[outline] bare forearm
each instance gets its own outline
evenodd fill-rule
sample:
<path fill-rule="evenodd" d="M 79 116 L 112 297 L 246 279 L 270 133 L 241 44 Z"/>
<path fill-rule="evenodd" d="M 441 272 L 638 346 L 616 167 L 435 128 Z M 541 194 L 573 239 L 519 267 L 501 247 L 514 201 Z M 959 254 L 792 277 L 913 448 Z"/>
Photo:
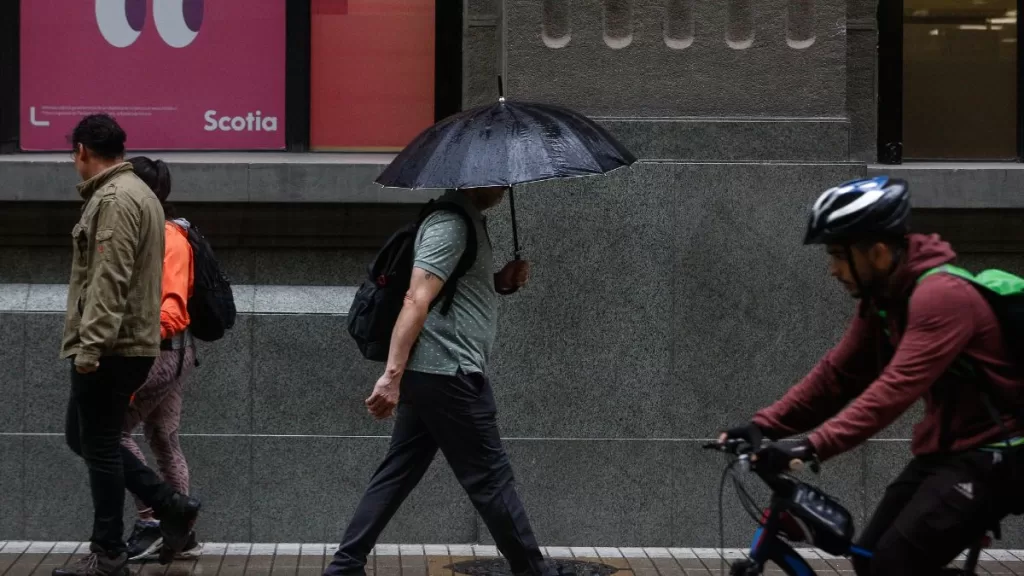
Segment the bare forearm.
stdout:
<path fill-rule="evenodd" d="M 412 349 L 425 323 L 429 310 L 429 304 L 425 305 L 407 298 L 396 322 L 392 335 L 386 371 L 389 375 L 396 376 L 404 372 Z"/>

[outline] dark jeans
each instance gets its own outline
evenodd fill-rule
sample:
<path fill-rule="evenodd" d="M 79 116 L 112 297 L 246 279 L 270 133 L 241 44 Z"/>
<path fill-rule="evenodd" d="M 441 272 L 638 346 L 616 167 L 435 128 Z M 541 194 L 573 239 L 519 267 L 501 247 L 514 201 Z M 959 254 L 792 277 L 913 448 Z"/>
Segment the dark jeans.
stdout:
<path fill-rule="evenodd" d="M 514 573 L 547 574 L 547 566 L 537 544 L 523 505 L 516 491 L 513 472 L 499 435 L 496 406 L 489 381 L 481 374 L 441 376 L 407 371 L 401 383 L 399 404 L 389 451 L 374 475 L 348 526 L 339 549 L 324 573 L 328 576 L 363 573 L 367 558 L 377 539 L 399 507 L 427 471 L 439 448 L 491 533 L 498 548 L 508 561 Z"/>
<path fill-rule="evenodd" d="M 66 441 L 71 450 L 83 458 L 87 466 L 94 509 L 94 521 L 91 542 L 111 556 L 125 550 L 123 519 L 126 488 L 141 500 L 156 510 L 161 510 L 173 495 L 174 491 L 121 444 L 121 433 L 132 393 L 144 384 L 154 358 L 101 357 L 99 370 L 89 374 L 79 374 L 71 363 L 71 392 L 66 421 Z"/>
<path fill-rule="evenodd" d="M 990 452 L 974 451 L 949 455 L 916 457 L 887 489 L 870 522 L 860 537 L 859 546 L 875 552 L 872 560 L 855 559 L 854 564 L 858 576 L 899 574 L 904 575 L 934 575 L 953 560 L 957 555 L 977 542 L 984 532 L 1008 514 L 1020 512 L 1019 482 L 1024 451 L 1016 449 L 997 455 Z"/>

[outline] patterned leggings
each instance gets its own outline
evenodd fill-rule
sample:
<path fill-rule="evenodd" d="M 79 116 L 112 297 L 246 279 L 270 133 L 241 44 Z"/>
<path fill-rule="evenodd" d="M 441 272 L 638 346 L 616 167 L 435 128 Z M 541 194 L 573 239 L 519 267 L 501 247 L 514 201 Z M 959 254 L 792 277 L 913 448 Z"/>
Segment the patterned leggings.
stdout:
<path fill-rule="evenodd" d="M 195 364 L 195 348 L 189 345 L 182 355 L 182 350 L 164 350 L 156 360 L 145 383 L 135 392 L 132 403 L 125 417 L 121 443 L 145 464 L 145 458 L 140 448 L 131 435 L 141 422 L 144 427 L 145 436 L 156 458 L 161 476 L 175 491 L 185 494 L 189 493 L 189 472 L 186 460 L 180 446 L 178 434 L 183 400 L 183 385 Z M 153 511 L 136 498 L 136 505 L 140 519 L 154 520 Z"/>

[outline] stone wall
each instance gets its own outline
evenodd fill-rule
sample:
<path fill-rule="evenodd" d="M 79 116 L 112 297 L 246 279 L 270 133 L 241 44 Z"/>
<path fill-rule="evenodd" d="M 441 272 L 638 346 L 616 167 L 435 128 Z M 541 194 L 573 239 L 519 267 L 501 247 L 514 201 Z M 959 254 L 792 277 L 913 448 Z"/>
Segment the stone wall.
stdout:
<path fill-rule="evenodd" d="M 546 545 L 627 546 L 717 546 L 718 489 L 723 460 L 699 448 L 723 426 L 742 421 L 797 381 L 838 338 L 854 305 L 828 276 L 822 252 L 801 246 L 805 207 L 822 189 L 866 172 L 874 147 L 871 3 L 835 0 L 727 0 L 471 0 L 466 11 L 464 103 L 486 103 L 496 95 L 495 72 L 504 71 L 509 96 L 566 104 L 598 117 L 645 161 L 609 176 L 539 184 L 515 190 L 524 257 L 535 263 L 531 286 L 502 301 L 498 347 L 492 368 L 502 430 L 538 537 Z M 372 421 L 362 404 L 381 368 L 359 358 L 344 329 L 348 300 L 372 249 L 428 196 L 380 190 L 371 183 L 389 158 L 339 155 L 196 154 L 169 156 L 181 207 L 201 223 L 236 276 L 240 321 L 224 341 L 201 347 L 201 364 L 189 384 L 182 430 L 196 493 L 207 503 L 199 535 L 211 541 L 335 541 L 387 445 L 390 424 Z M 67 158 L 32 155 L 0 160 L 0 539 L 56 540 L 85 538 L 90 514 L 84 467 L 63 444 L 62 425 L 69 369 L 57 356 L 67 264 L 66 229 L 76 210 Z M 962 248 L 966 266 L 1018 265 L 1024 252 L 1017 209 L 1018 170 L 989 166 L 972 172 L 910 167 L 904 172 L 921 184 L 920 229 L 947 232 Z M 441 457 L 385 534 L 384 541 L 428 543 L 489 542 L 489 537 Z M 912 412 L 876 439 L 826 465 L 819 482 L 851 509 L 860 526 L 908 455 Z M 724 536 L 731 547 L 748 543 L 752 525 L 728 493 Z M 507 203 L 489 218 L 498 266 L 512 254 Z M 1024 542 L 1016 522 L 1006 532 L 1005 548 Z"/>

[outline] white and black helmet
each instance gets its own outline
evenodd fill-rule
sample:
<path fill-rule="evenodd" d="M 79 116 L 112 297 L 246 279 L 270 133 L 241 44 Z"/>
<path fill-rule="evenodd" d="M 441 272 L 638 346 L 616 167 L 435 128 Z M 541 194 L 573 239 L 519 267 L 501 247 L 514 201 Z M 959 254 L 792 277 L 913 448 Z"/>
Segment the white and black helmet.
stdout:
<path fill-rule="evenodd" d="M 910 208 L 909 195 L 909 185 L 904 181 L 883 176 L 854 180 L 825 191 L 811 207 L 808 226 L 804 244 L 844 244 L 866 239 L 900 238 L 908 233 Z"/>

